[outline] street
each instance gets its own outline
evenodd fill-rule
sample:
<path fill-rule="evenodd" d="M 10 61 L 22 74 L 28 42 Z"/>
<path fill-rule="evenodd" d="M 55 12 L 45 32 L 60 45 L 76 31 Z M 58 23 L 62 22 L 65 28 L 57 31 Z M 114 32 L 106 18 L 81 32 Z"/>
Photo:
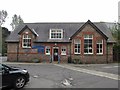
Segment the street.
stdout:
<path fill-rule="evenodd" d="M 58 64 L 48 64 L 44 63 L 36 64 L 13 64 L 7 63 L 7 65 L 12 66 L 23 68 L 28 70 L 30 74 L 30 81 L 24 88 L 24 90 L 28 88 L 118 88 L 118 80 L 104 76 L 102 76 L 86 73 L 80 71 L 69 69 L 68 69 L 66 65 Z M 106 68 L 106 70 L 102 69 L 101 70 L 102 66 L 101 64 L 101 68 L 99 64 L 98 66 L 92 65 L 90 66 L 86 65 L 86 67 L 83 65 L 67 65 L 75 68 L 77 67 L 78 69 L 78 66 L 88 70 L 88 66 L 89 68 L 89 70 L 94 70 L 92 69 L 99 71 L 97 70 L 102 71 L 104 70 L 105 73 L 105 70 L 108 74 L 107 75 L 109 75 L 109 73 L 114 74 L 112 75 L 117 75 L 118 69 L 117 65 L 118 64 L 112 65 L 117 67 L 112 68 L 112 71 L 110 68 Z M 111 67 L 108 65 L 103 65 L 103 67 Z M 95 67 L 97 68 L 93 68 L 93 66 Z M 63 66 L 65 67 L 62 67 Z"/>

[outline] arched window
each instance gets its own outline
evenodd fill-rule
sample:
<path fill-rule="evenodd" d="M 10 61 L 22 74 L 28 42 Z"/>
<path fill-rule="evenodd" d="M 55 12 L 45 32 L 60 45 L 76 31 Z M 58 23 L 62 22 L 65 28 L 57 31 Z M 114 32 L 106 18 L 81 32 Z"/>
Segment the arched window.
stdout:
<path fill-rule="evenodd" d="M 96 49 L 97 54 L 103 54 L 103 40 L 98 40 L 96 44 L 97 50 Z"/>
<path fill-rule="evenodd" d="M 25 48 L 31 48 L 31 35 L 28 34 L 24 34 L 22 38 L 22 47 Z"/>
<path fill-rule="evenodd" d="M 75 39 L 74 42 L 74 54 L 80 54 L 81 52 L 80 39 Z"/>
<path fill-rule="evenodd" d="M 50 55 L 50 46 L 46 46 L 45 49 L 46 55 Z"/>
<path fill-rule="evenodd" d="M 87 34 L 89 35 L 84 35 L 84 54 L 93 54 L 93 35 L 89 34 L 91 35 Z"/>
<path fill-rule="evenodd" d="M 66 55 L 66 48 L 67 47 L 63 46 L 61 48 L 61 55 Z"/>

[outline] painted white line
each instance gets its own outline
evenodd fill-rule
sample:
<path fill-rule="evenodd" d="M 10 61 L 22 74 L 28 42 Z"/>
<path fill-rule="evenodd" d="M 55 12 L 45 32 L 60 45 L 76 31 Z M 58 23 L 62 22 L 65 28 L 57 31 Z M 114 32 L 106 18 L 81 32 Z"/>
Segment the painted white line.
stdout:
<path fill-rule="evenodd" d="M 105 66 L 107 67 L 102 67 L 105 68 L 118 68 L 120 66 Z"/>
<path fill-rule="evenodd" d="M 120 66 L 114 66 L 112 67 L 117 67 L 118 68 Z"/>
<path fill-rule="evenodd" d="M 61 64 L 57 65 L 59 64 L 53 64 L 55 65 L 63 68 L 67 68 L 68 69 L 77 71 L 89 74 L 96 75 L 97 76 L 109 78 L 115 80 L 120 80 L 120 76 L 118 75 L 109 73 L 103 72 L 92 70 L 85 69 L 81 68 L 74 67 L 67 65 L 59 65 Z"/>
<path fill-rule="evenodd" d="M 105 66 L 107 67 L 102 67 L 105 68 L 114 68 L 110 66 Z"/>

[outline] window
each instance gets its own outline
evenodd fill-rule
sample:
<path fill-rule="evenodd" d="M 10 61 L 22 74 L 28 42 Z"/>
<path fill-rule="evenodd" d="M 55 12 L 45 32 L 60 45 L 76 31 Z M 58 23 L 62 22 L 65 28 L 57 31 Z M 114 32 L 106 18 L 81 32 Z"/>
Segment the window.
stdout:
<path fill-rule="evenodd" d="M 61 29 L 50 29 L 50 39 L 62 39 L 63 37 L 63 30 Z"/>
<path fill-rule="evenodd" d="M 46 55 L 50 55 L 50 47 L 48 46 L 46 46 Z"/>
<path fill-rule="evenodd" d="M 74 41 L 74 53 L 76 54 L 80 54 L 80 41 L 81 40 L 77 39 L 75 40 Z"/>
<path fill-rule="evenodd" d="M 96 50 L 97 54 L 103 54 L 103 40 L 98 40 L 96 46 L 97 50 L 96 48 L 97 52 Z"/>
<path fill-rule="evenodd" d="M 0 64 L 0 73 L 2 73 L 2 68 L 3 68 L 2 64 Z"/>
<path fill-rule="evenodd" d="M 84 54 L 93 54 L 93 44 L 92 46 L 93 40 L 93 35 L 84 35 Z"/>
<path fill-rule="evenodd" d="M 24 34 L 23 36 L 22 43 L 22 47 L 25 48 L 31 48 L 31 35 L 27 34 Z"/>
<path fill-rule="evenodd" d="M 62 47 L 61 48 L 61 55 L 66 55 L 66 47 L 64 46 Z"/>

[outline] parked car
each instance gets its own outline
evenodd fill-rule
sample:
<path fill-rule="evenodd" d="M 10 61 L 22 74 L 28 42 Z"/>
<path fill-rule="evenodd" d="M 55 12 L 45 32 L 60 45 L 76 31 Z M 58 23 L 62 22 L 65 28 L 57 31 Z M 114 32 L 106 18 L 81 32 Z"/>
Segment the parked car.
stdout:
<path fill-rule="evenodd" d="M 2 87 L 1 85 L 2 88 L 7 87 L 11 87 L 17 89 L 23 88 L 29 80 L 29 74 L 27 70 L 26 69 L 22 69 L 14 67 L 9 66 L 4 64 L 0 64 L 0 80 L 2 76 Z"/>

